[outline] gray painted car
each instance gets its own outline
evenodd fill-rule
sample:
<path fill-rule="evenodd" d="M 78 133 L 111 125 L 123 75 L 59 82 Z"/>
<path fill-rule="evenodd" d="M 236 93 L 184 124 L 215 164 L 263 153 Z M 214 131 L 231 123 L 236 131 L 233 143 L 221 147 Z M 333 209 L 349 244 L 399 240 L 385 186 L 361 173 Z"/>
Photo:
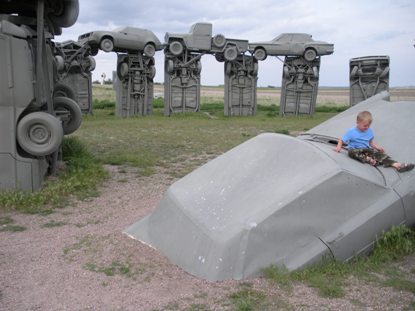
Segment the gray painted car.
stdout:
<path fill-rule="evenodd" d="M 83 43 L 87 43 L 91 46 L 95 53 L 100 49 L 106 52 L 130 52 L 143 51 L 146 56 L 151 57 L 155 56 L 155 52 L 162 49 L 162 44 L 153 32 L 150 30 L 132 27 L 120 27 L 110 31 L 95 31 L 79 35 L 78 42 Z"/>
<path fill-rule="evenodd" d="M 415 102 L 390 102 L 383 100 L 389 96 L 385 91 L 355 106 L 297 137 L 272 133 L 265 133 L 251 139 L 202 166 L 169 187 L 154 212 L 126 229 L 124 233 L 159 250 L 173 262 L 191 274 L 210 280 L 240 279 L 260 274 L 261 269 L 272 264 L 294 270 L 327 258 L 346 261 L 361 253 L 369 251 L 378 236 L 393 225 L 406 224 L 411 225 L 415 224 L 415 170 L 400 174 L 393 168 L 373 167 L 349 158 L 346 151 L 339 153 L 334 151 L 338 138 L 349 128 L 355 124 L 357 113 L 362 110 L 370 110 L 375 118 L 372 125 L 377 140 L 391 157 L 406 162 L 415 162 L 415 126 L 413 119 L 415 112 Z"/>
<path fill-rule="evenodd" d="M 304 33 L 284 33 L 269 41 L 249 43 L 249 50 L 254 53 L 255 58 L 258 60 L 266 60 L 267 55 L 280 56 L 303 56 L 308 61 L 313 61 L 318 55 L 328 55 L 334 53 L 334 45 L 323 41 L 315 41 L 312 39 L 312 35 Z"/>

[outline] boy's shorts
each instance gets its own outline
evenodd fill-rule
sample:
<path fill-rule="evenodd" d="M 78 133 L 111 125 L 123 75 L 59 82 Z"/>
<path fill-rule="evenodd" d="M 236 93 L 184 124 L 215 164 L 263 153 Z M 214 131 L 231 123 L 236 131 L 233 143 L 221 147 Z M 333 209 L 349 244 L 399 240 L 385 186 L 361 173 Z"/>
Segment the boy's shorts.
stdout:
<path fill-rule="evenodd" d="M 392 166 L 392 164 L 396 163 L 396 161 L 391 159 L 388 155 L 382 152 L 369 148 L 357 148 L 355 149 L 351 149 L 348 151 L 348 155 L 352 158 L 359 161 L 363 163 L 370 163 L 372 159 L 376 161 L 376 166 L 379 165 L 383 165 L 384 167 L 388 167 Z"/>

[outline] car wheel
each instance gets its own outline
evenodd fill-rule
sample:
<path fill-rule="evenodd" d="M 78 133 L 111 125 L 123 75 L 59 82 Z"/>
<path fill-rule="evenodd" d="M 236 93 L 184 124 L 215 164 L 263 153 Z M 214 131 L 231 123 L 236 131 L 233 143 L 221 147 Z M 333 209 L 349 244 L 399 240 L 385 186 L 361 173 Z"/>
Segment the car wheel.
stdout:
<path fill-rule="evenodd" d="M 358 71 L 358 66 L 354 66 L 352 70 L 351 69 L 350 77 L 352 77 L 352 78 L 356 76 Z"/>
<path fill-rule="evenodd" d="M 226 62 L 225 65 L 225 75 L 230 76 L 232 72 L 232 63 L 230 62 Z"/>
<path fill-rule="evenodd" d="M 224 54 L 222 53 L 215 53 L 215 59 L 219 62 L 224 62 L 225 60 Z"/>
<path fill-rule="evenodd" d="M 153 57 L 154 56 L 156 51 L 155 47 L 152 43 L 148 43 L 144 48 L 144 52 L 145 56 L 149 57 Z"/>
<path fill-rule="evenodd" d="M 287 66 L 284 66 L 283 69 L 283 76 L 286 80 L 287 79 L 290 77 L 289 70 Z"/>
<path fill-rule="evenodd" d="M 315 60 L 317 56 L 317 52 L 313 48 L 309 48 L 304 52 L 304 56 L 305 60 L 310 61 L 311 61 Z"/>
<path fill-rule="evenodd" d="M 76 98 L 75 93 L 72 88 L 68 87 L 68 86 L 61 83 L 57 83 L 54 87 L 53 94 L 53 98 L 60 97 L 67 97 L 72 99 L 73 101 Z"/>
<path fill-rule="evenodd" d="M 319 71 L 317 67 L 315 66 L 313 66 L 313 70 L 312 68 L 313 72 L 314 79 L 315 77 L 317 79 L 319 76 Z"/>
<path fill-rule="evenodd" d="M 166 63 L 166 72 L 169 74 L 173 74 L 174 72 L 174 64 L 173 60 L 168 60 Z"/>
<path fill-rule="evenodd" d="M 120 81 L 124 80 L 128 75 L 129 70 L 129 66 L 127 62 L 128 61 L 122 61 L 118 63 L 117 68 L 117 76 Z"/>
<path fill-rule="evenodd" d="M 150 79 L 154 79 L 154 78 L 156 74 L 156 70 L 155 66 L 150 66 L 149 69 L 149 77 Z"/>
<path fill-rule="evenodd" d="M 256 76 L 257 76 L 258 72 L 258 65 L 259 67 L 258 63 L 254 62 L 256 63 L 253 63 L 253 68 L 251 72 L 251 75 Z"/>
<path fill-rule="evenodd" d="M 237 57 L 238 55 L 238 51 L 236 47 L 234 46 L 229 46 L 231 47 L 226 48 L 224 54 L 224 58 L 228 61 L 234 61 Z"/>
<path fill-rule="evenodd" d="M 226 42 L 226 40 L 225 36 L 221 34 L 218 34 L 213 37 L 213 44 L 218 47 L 220 48 L 224 46 Z"/>
<path fill-rule="evenodd" d="M 62 73 L 64 71 L 65 67 L 65 63 L 63 57 L 59 55 L 57 55 L 55 56 L 55 60 L 56 68 L 57 72 Z"/>
<path fill-rule="evenodd" d="M 100 49 L 104 51 L 105 52 L 109 52 L 113 51 L 114 45 L 114 44 L 111 38 L 105 38 L 101 40 L 100 45 Z"/>
<path fill-rule="evenodd" d="M 200 74 L 202 70 L 202 65 L 200 61 L 197 61 L 196 64 L 195 73 L 196 75 L 200 75 Z"/>
<path fill-rule="evenodd" d="M 266 49 L 261 48 L 257 48 L 254 52 L 254 56 L 256 60 L 262 61 L 266 59 L 267 58 L 267 54 L 265 50 Z"/>
<path fill-rule="evenodd" d="M 95 59 L 91 56 L 89 56 L 87 57 L 88 61 L 88 64 L 86 68 L 85 67 L 85 71 L 89 72 L 93 71 L 96 67 L 96 63 Z"/>
<path fill-rule="evenodd" d="M 36 156 L 43 156 L 51 154 L 57 150 L 63 141 L 63 131 L 61 123 L 59 119 L 50 114 L 43 112 L 35 112 L 27 115 L 20 120 L 17 127 L 17 140 L 21 148 L 30 154 Z"/>
<path fill-rule="evenodd" d="M 89 54 L 93 56 L 96 56 L 97 55 L 99 51 L 98 47 L 94 46 L 95 47 L 90 47 L 90 49 Z"/>
<path fill-rule="evenodd" d="M 173 55 L 178 56 L 182 54 L 184 49 L 183 44 L 181 42 L 177 41 L 172 41 L 169 45 L 169 50 Z"/>
<path fill-rule="evenodd" d="M 389 66 L 385 68 L 380 75 L 380 78 L 384 78 L 385 77 L 389 74 L 389 70 L 390 70 Z"/>
<path fill-rule="evenodd" d="M 55 97 L 54 100 L 54 108 L 56 116 L 60 118 L 62 122 L 63 131 L 65 135 L 70 134 L 76 131 L 80 126 L 82 122 L 82 113 L 80 108 L 77 103 L 73 100 L 69 98 L 65 97 Z"/>

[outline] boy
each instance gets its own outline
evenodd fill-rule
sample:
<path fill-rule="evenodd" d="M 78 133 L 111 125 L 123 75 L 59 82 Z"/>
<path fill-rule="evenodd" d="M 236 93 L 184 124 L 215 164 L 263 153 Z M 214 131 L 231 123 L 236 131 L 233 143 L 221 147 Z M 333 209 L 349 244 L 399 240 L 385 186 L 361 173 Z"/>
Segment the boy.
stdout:
<path fill-rule="evenodd" d="M 400 163 L 392 159 L 384 153 L 384 149 L 374 142 L 374 135 L 370 127 L 373 119 L 371 113 L 368 111 L 362 111 L 358 113 L 356 126 L 348 130 L 339 140 L 335 151 L 340 152 L 344 143 L 348 143 L 348 155 L 352 158 L 364 163 L 369 163 L 374 166 L 381 165 L 385 167 L 394 167 L 399 172 L 404 172 L 412 170 L 414 168 L 414 164 Z"/>

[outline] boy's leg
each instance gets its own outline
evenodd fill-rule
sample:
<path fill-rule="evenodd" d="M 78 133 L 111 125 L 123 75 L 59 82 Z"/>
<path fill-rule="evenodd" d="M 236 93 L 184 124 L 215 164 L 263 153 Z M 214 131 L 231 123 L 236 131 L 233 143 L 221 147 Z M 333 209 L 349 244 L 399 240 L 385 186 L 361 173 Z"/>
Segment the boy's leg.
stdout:
<path fill-rule="evenodd" d="M 361 148 L 357 149 L 352 149 L 348 151 L 348 156 L 363 163 L 368 163 L 372 165 L 376 165 L 378 163 L 377 162 L 373 157 L 373 151 L 369 149 L 363 148 Z"/>
<path fill-rule="evenodd" d="M 388 155 L 384 153 L 379 151 L 375 151 L 373 155 L 373 157 L 377 162 L 385 167 L 388 167 L 395 166 L 394 164 L 398 163 L 397 162 L 389 157 Z"/>

